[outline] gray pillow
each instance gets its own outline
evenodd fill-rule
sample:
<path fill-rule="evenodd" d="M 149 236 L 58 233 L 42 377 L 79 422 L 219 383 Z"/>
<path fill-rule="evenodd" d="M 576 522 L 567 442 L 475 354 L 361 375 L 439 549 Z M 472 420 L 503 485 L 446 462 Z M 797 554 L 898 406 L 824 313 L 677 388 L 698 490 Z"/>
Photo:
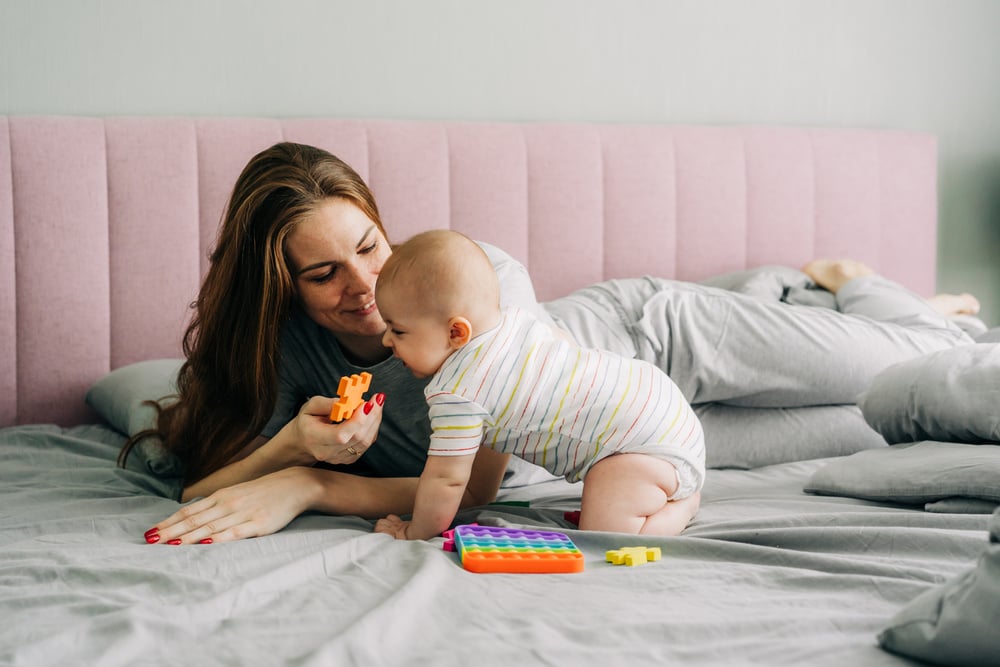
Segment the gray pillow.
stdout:
<path fill-rule="evenodd" d="M 867 425 L 858 408 L 853 405 L 836 405 L 789 408 L 751 408 L 712 403 L 694 405 L 694 410 L 702 424 L 705 436 L 707 468 L 749 469 L 787 462 L 847 455 L 870 448 L 886 448 L 887 442 Z"/>
<path fill-rule="evenodd" d="M 840 495 L 870 500 L 922 505 L 949 497 L 961 497 L 1000 502 L 1000 445 L 974 445 L 926 441 L 862 451 L 847 457 L 835 459 L 816 471 L 804 487 L 804 491 L 824 495 Z"/>
<path fill-rule="evenodd" d="M 997 501 L 993 501 L 976 498 L 957 498 L 953 497 L 926 503 L 923 509 L 928 512 L 955 514 L 992 514 L 1000 505 Z"/>
<path fill-rule="evenodd" d="M 1000 654 L 1000 635 L 995 624 L 1000 617 L 1000 509 L 990 518 L 990 544 L 974 569 L 942 585 L 925 592 L 910 602 L 895 615 L 878 638 L 881 647 L 892 652 L 924 661 L 947 665 L 997 665 Z"/>
<path fill-rule="evenodd" d="M 156 414 L 154 407 L 142 404 L 148 400 L 159 400 L 175 394 L 177 373 L 184 361 L 180 359 L 160 359 L 139 362 L 121 367 L 109 373 L 92 385 L 86 396 L 86 402 L 106 421 L 119 432 L 130 436 L 153 425 Z"/>
<path fill-rule="evenodd" d="M 858 404 L 867 422 L 890 443 L 930 440 L 971 443 L 1000 442 L 1000 344 L 970 344 L 921 356 L 888 368 L 876 376 L 868 390 L 859 397 Z"/>

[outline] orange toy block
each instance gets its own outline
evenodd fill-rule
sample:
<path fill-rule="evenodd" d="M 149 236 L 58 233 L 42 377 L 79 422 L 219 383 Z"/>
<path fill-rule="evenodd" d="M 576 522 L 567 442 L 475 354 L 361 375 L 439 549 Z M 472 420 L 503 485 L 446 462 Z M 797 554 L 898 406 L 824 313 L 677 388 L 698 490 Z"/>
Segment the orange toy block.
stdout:
<path fill-rule="evenodd" d="M 364 372 L 341 378 L 338 389 L 338 399 L 331 408 L 330 418 L 331 422 L 339 422 L 350 418 L 354 412 L 365 400 L 362 394 L 369 389 L 372 377 L 370 373 Z"/>
<path fill-rule="evenodd" d="M 661 550 L 659 547 L 649 548 L 642 546 L 636 547 L 624 547 L 620 549 L 607 551 L 606 554 L 606 561 L 616 565 L 634 566 L 644 564 L 650 561 L 658 561 L 661 557 Z"/>

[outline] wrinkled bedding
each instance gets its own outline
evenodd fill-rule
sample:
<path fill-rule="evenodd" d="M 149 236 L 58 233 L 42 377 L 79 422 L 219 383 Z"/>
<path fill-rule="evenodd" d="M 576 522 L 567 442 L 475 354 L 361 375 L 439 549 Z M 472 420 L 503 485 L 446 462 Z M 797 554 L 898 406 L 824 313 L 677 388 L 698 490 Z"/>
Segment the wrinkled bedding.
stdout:
<path fill-rule="evenodd" d="M 858 403 L 867 422 L 891 444 L 929 440 L 964 443 L 1000 443 L 1000 343 L 979 343 L 939 351 L 887 368 L 876 377 L 866 392 L 859 397 Z"/>
<path fill-rule="evenodd" d="M 970 569 L 987 549 L 987 515 L 943 513 L 857 499 L 806 494 L 802 486 L 828 459 L 787 463 L 751 470 L 710 470 L 700 513 L 682 537 L 649 539 L 574 530 L 562 513 L 578 508 L 580 487 L 559 480 L 504 490 L 501 501 L 530 501 L 530 506 L 492 505 L 463 512 L 459 521 L 564 529 L 586 556 L 585 572 L 559 575 L 473 574 L 463 570 L 454 554 L 441 549 L 442 539 L 401 543 L 370 532 L 372 523 L 358 518 L 306 514 L 275 535 L 228 544 L 177 547 L 145 544 L 142 531 L 176 509 L 174 479 L 158 479 L 144 469 L 115 469 L 114 460 L 124 436 L 96 424 L 68 429 L 37 425 L 0 430 L 0 664 L 25 665 L 211 664 L 390 665 L 413 664 L 622 664 L 637 659 L 647 664 L 888 665 L 917 664 L 878 648 L 877 636 L 909 601 Z M 604 563 L 605 550 L 637 544 L 662 547 L 663 560 L 634 568 Z"/>

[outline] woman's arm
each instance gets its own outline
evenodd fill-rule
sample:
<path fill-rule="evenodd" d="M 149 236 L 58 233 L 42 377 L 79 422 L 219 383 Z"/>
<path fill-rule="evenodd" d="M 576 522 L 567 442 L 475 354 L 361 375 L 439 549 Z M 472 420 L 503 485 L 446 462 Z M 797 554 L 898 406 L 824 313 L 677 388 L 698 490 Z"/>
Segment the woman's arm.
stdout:
<path fill-rule="evenodd" d="M 272 438 L 258 437 L 237 457 L 224 467 L 186 487 L 180 499 L 184 502 L 294 466 L 310 466 L 321 461 L 334 464 L 350 464 L 356 462 L 374 441 L 381 421 L 382 406 L 375 399 L 368 402 L 345 422 L 333 424 L 327 419 L 334 399 L 318 396 L 305 403 L 297 415 Z"/>
<path fill-rule="evenodd" d="M 318 469 L 311 472 L 317 473 L 312 481 L 321 486 L 315 502 L 309 509 L 331 514 L 359 516 L 370 519 L 383 517 L 390 514 L 407 514 L 413 512 L 419 479 L 415 477 L 409 478 L 372 478 Z M 503 478 L 510 455 L 498 453 L 482 446 L 475 457 L 468 483 L 461 498 L 460 508 L 472 507 L 489 504 L 495 500 Z"/>
<path fill-rule="evenodd" d="M 367 478 L 335 471 L 305 467 L 290 467 L 255 479 L 218 490 L 207 497 L 188 504 L 149 530 L 145 535 L 147 542 L 173 545 L 222 542 L 266 535 L 279 531 L 300 514 L 308 510 L 315 510 L 333 514 L 357 515 L 372 518 L 391 512 L 408 512 L 412 509 L 417 487 L 417 478 Z"/>
<path fill-rule="evenodd" d="M 261 477 L 281 469 L 289 467 L 291 464 L 282 453 L 281 440 L 276 437 L 270 439 L 262 436 L 257 438 L 226 466 L 185 487 L 181 496 L 181 502 L 187 502 L 195 498 L 206 496 L 218 490 Z"/>
<path fill-rule="evenodd" d="M 206 497 L 185 506 L 147 531 L 146 538 L 149 543 L 178 544 L 196 544 L 204 541 L 221 542 L 271 534 L 283 528 L 301 513 L 310 510 L 337 515 L 355 515 L 370 519 L 393 514 L 406 514 L 413 510 L 418 482 L 417 478 L 369 478 L 336 471 L 294 465 L 244 482 L 218 489 Z M 495 499 L 509 456 L 481 447 L 476 456 L 469 482 L 462 499 L 461 507 L 484 505 Z"/>

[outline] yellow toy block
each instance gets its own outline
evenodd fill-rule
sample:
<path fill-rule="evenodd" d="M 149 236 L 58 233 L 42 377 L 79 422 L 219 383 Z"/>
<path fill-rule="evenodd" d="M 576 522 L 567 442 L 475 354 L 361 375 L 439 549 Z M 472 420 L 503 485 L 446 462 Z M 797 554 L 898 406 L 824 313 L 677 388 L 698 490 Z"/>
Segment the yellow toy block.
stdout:
<path fill-rule="evenodd" d="M 625 547 L 615 550 L 610 550 L 606 552 L 606 561 L 616 565 L 634 566 L 644 564 L 650 561 L 658 561 L 661 557 L 661 548 L 658 547 L 648 548 L 644 546 L 638 546 L 634 547 Z"/>
<path fill-rule="evenodd" d="M 332 407 L 329 419 L 333 422 L 339 422 L 350 418 L 358 407 L 365 401 L 363 395 L 369 388 L 372 377 L 370 373 L 364 372 L 341 378 L 338 389 L 338 399 Z"/>

